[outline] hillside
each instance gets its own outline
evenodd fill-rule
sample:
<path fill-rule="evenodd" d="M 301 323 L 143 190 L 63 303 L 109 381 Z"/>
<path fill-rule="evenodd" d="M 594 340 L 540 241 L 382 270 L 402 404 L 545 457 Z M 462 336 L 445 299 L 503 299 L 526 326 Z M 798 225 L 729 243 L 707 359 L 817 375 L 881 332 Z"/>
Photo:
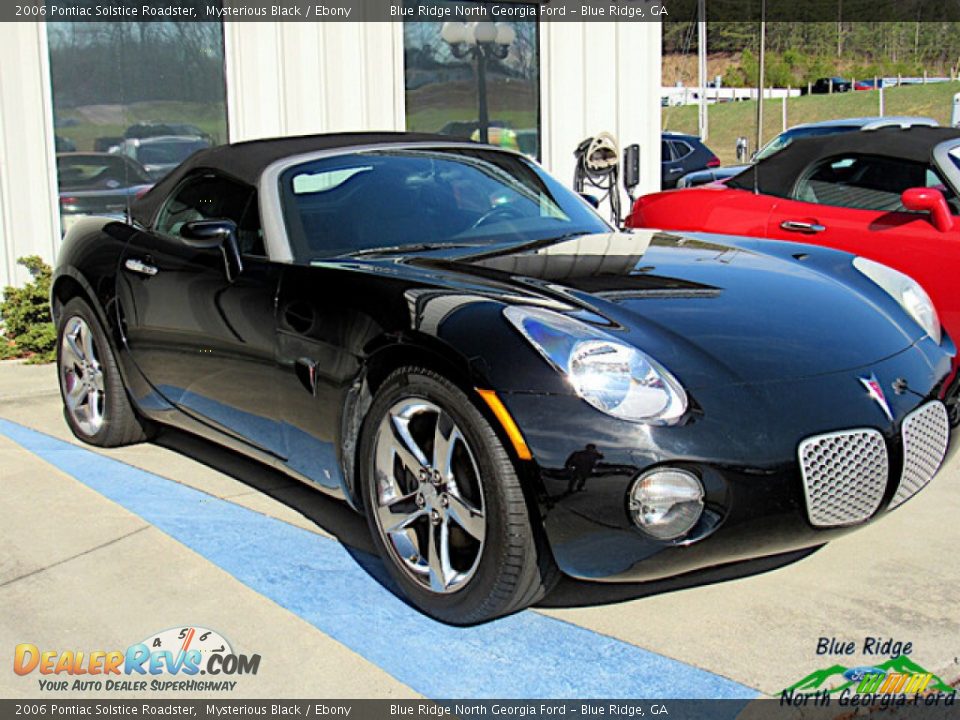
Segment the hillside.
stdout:
<path fill-rule="evenodd" d="M 849 117 L 873 116 L 878 114 L 878 91 L 861 91 L 830 95 L 817 95 L 793 98 L 788 101 L 788 127 L 802 123 Z M 755 149 L 755 129 L 756 101 L 741 102 L 716 104 L 709 107 L 709 133 L 707 144 L 726 165 L 736 163 L 735 144 L 739 134 L 749 137 L 751 151 Z M 885 89 L 885 115 L 920 115 L 932 117 L 943 125 L 950 125 L 953 95 L 960 91 L 960 82 L 944 83 Z M 663 130 L 697 134 L 697 106 L 662 108 Z M 764 142 L 768 141 L 782 130 L 782 100 L 765 100 L 764 105 Z"/>

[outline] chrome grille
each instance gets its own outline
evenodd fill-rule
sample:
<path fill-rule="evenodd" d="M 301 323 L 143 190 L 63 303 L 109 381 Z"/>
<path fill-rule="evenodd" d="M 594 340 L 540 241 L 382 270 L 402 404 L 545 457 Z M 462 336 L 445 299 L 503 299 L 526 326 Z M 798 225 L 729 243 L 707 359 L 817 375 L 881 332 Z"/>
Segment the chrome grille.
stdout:
<path fill-rule="evenodd" d="M 899 486 L 890 504 L 889 509 L 897 507 L 922 489 L 933 477 L 939 469 L 945 457 L 949 435 L 949 421 L 946 409 L 942 403 L 935 401 L 925 405 L 914 411 L 905 418 L 902 425 L 902 432 L 904 455 L 903 469 Z"/>
<path fill-rule="evenodd" d="M 816 526 L 840 526 L 861 522 L 869 518 L 879 507 L 887 486 L 889 461 L 886 445 L 880 432 L 873 429 L 858 429 L 820 435 L 802 440 L 798 449 L 808 514 L 811 523 Z"/>

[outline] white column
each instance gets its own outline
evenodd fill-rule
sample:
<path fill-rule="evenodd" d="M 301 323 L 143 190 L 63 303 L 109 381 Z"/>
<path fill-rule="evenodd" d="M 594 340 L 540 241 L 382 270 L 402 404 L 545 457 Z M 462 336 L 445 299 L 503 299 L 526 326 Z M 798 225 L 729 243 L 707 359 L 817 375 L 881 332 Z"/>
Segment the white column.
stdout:
<path fill-rule="evenodd" d="M 541 102 L 543 162 L 546 168 L 569 185 L 575 166 L 573 152 L 580 141 L 605 130 L 614 133 L 621 147 L 638 142 L 641 148 L 641 180 L 638 193 L 657 191 L 660 185 L 660 149 L 661 25 L 657 22 L 544 22 L 541 26 Z M 628 210 L 624 195 L 623 210 Z"/>
<path fill-rule="evenodd" d="M 403 129 L 403 67 L 402 34 L 397 33 L 401 23 L 378 22 L 285 23 L 269 22 L 225 22 L 224 27 L 228 117 L 231 141 L 278 136 L 329 132 Z"/>
<path fill-rule="evenodd" d="M 56 186 L 54 138 L 46 31 L 45 23 L 10 22 L 0 24 L 0 66 L 6 69 L 0 76 L 0 285 L 20 284 L 29 278 L 29 274 L 15 262 L 18 258 L 29 255 L 38 255 L 53 263 L 60 238 Z"/>

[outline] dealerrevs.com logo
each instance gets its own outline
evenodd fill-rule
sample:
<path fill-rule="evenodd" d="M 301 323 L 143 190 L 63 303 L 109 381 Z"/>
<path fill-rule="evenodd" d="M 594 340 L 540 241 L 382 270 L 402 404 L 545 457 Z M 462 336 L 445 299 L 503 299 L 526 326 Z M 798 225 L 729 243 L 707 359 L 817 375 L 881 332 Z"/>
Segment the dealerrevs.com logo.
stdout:
<path fill-rule="evenodd" d="M 236 654 L 225 637 L 212 630 L 196 626 L 187 626 L 160 631 L 124 649 L 102 650 L 43 649 L 31 643 L 20 643 L 15 647 L 13 669 L 16 674 L 22 676 L 38 675 L 39 690 L 47 691 L 233 691 L 237 684 L 236 676 L 257 674 L 261 659 L 259 654 Z"/>

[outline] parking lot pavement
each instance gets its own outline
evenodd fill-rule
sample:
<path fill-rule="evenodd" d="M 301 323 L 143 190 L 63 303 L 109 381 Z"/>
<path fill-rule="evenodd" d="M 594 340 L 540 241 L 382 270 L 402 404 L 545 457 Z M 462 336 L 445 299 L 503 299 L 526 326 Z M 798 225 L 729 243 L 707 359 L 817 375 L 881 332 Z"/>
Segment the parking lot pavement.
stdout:
<path fill-rule="evenodd" d="M 427 620 L 395 598 L 372 551 L 363 520 L 340 505 L 267 468 L 178 433 L 163 433 L 156 443 L 98 452 L 74 442 L 61 416 L 54 369 L 0 362 L 0 419 L 0 475 L 9 518 L 0 531 L 8 551 L 0 562 L 0 648 L 27 641 L 45 647 L 125 647 L 150 632 L 188 623 L 218 629 L 240 650 L 264 656 L 259 675 L 241 679 L 236 696 L 410 697 L 549 696 L 745 697 L 776 692 L 822 666 L 878 663 L 882 658 L 817 656 L 820 636 L 862 642 L 873 635 L 913 643 L 911 659 L 950 682 L 960 675 L 960 622 L 953 611 L 960 572 L 955 556 L 960 536 L 960 465 L 954 460 L 927 489 L 898 512 L 792 566 L 750 578 L 606 605 L 540 608 L 474 629 L 453 629 Z M 0 674 L 3 697 L 36 695 L 36 680 Z M 568 584 L 563 595 L 582 602 L 604 597 L 592 585 Z M 440 659 L 436 647 L 449 648 Z"/>

